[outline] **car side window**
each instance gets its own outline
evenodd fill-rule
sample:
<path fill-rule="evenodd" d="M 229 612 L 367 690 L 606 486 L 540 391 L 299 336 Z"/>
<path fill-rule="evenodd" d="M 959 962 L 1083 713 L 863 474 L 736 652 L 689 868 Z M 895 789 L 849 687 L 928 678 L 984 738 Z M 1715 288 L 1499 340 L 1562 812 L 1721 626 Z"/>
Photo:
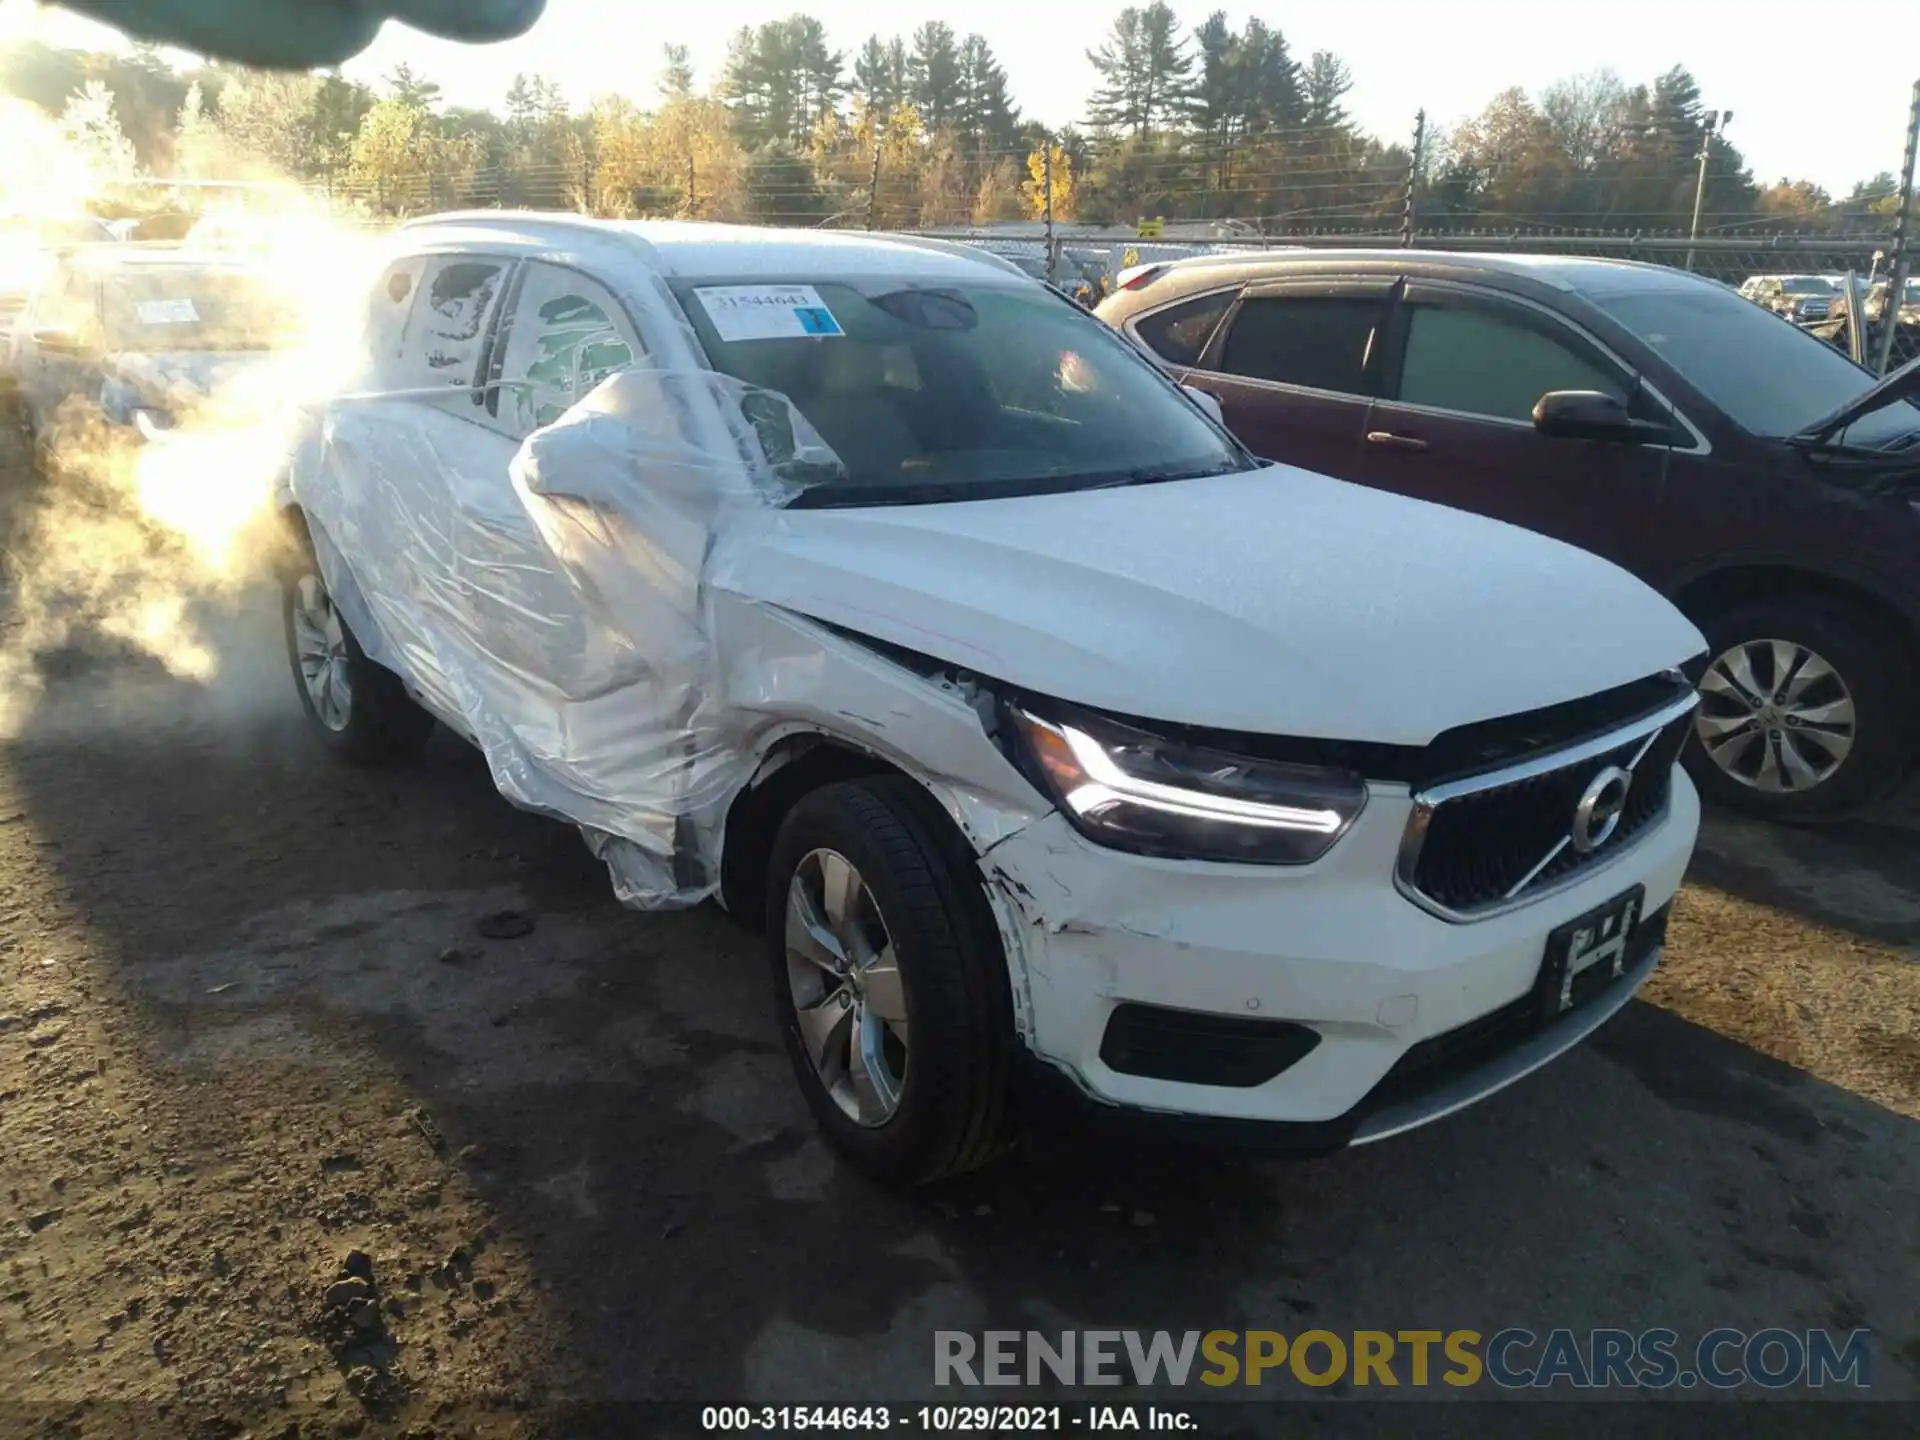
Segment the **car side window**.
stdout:
<path fill-rule="evenodd" d="M 389 372 L 402 357 L 404 338 L 421 277 L 428 264 L 428 257 L 417 256 L 401 260 L 389 266 L 368 294 L 363 337 L 366 351 L 380 372 Z"/>
<path fill-rule="evenodd" d="M 1233 375 L 1354 395 L 1366 393 L 1366 367 L 1382 305 L 1368 297 L 1253 297 L 1242 304 L 1226 337 L 1218 369 Z"/>
<path fill-rule="evenodd" d="M 496 401 L 487 410 L 501 427 L 519 435 L 551 423 L 609 376 L 633 366 L 645 350 L 618 301 L 604 286 L 578 271 L 534 261 L 528 267 L 504 336 L 505 351 Z"/>
<path fill-rule="evenodd" d="M 1234 293 L 1229 290 L 1195 298 L 1151 313 L 1135 322 L 1134 332 L 1147 348 L 1164 361 L 1177 366 L 1196 366 L 1234 298 Z"/>
<path fill-rule="evenodd" d="M 425 267 L 404 331 L 402 366 L 408 384 L 465 388 L 474 384 L 490 318 L 508 269 L 508 262 L 501 258 L 453 256 L 433 258 Z"/>
<path fill-rule="evenodd" d="M 32 327 L 71 330 L 84 339 L 90 335 L 96 322 L 93 276 L 79 269 L 67 268 L 49 280 L 33 303 L 31 321 Z"/>
<path fill-rule="evenodd" d="M 1401 403 L 1519 422 L 1530 422 L 1536 402 L 1549 390 L 1603 391 L 1625 400 L 1629 389 L 1621 377 L 1582 356 L 1518 316 L 1508 317 L 1487 309 L 1416 305 L 1410 310 L 1398 396 Z"/>

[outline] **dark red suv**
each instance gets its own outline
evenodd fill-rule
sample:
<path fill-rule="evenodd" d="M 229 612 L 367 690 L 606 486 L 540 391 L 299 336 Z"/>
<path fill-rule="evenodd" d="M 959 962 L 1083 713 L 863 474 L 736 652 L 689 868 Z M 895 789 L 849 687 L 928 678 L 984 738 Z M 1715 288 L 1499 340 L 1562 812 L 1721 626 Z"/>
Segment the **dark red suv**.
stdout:
<path fill-rule="evenodd" d="M 1279 256 L 1218 256 L 1129 270 L 1098 312 L 1193 386 L 1218 398 L 1227 424 L 1259 455 L 1487 515 L 1560 538 L 1617 562 L 1672 597 L 1710 640 L 1689 767 L 1709 796 L 1767 816 L 1813 820 L 1856 811 L 1903 780 L 1920 738 L 1920 404 L 1920 367 L 1910 366 L 1881 382 L 1837 351 L 1718 283 L 1657 266 L 1591 259 L 1429 253 L 1320 251 Z"/>

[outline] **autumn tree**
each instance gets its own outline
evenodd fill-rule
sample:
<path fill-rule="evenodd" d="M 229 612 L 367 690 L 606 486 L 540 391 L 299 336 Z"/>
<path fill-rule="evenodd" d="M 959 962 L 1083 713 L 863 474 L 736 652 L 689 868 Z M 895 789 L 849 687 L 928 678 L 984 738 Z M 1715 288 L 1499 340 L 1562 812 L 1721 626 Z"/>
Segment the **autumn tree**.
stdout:
<path fill-rule="evenodd" d="M 230 81 L 220 91 L 217 110 L 217 129 L 241 154 L 252 157 L 279 175 L 293 177 L 313 174 L 319 138 L 316 125 L 318 96 L 323 81 L 310 74 L 280 72 L 249 72 Z"/>
<path fill-rule="evenodd" d="M 1032 218 L 1045 219 L 1049 210 L 1056 221 L 1074 220 L 1077 214 L 1074 166 L 1068 151 L 1058 143 L 1030 153 L 1027 162 L 1028 179 L 1022 188 Z"/>
<path fill-rule="evenodd" d="M 450 135 L 441 133 L 423 104 L 409 102 L 398 93 L 375 103 L 366 114 L 350 150 L 347 183 L 386 213 L 421 206 L 450 206 L 465 194 L 482 157 L 479 142 L 470 134 Z"/>
<path fill-rule="evenodd" d="M 1832 197 L 1821 187 L 1808 181 L 1793 181 L 1783 178 L 1775 184 L 1759 192 L 1756 202 L 1760 214 L 1791 224 L 1804 225 L 1822 220 L 1832 213 Z"/>
<path fill-rule="evenodd" d="M 70 99 L 59 120 L 59 133 L 71 157 L 84 169 L 94 185 L 130 180 L 137 173 L 138 163 L 134 146 L 124 131 L 116 114 L 112 92 L 101 81 L 90 81 Z"/>
<path fill-rule="evenodd" d="M 697 96 L 668 102 L 652 113 L 642 112 L 624 97 L 605 97 L 595 102 L 589 114 L 595 163 L 592 206 L 598 213 L 622 216 L 676 216 L 684 218 L 737 219 L 744 215 L 743 178 L 745 161 L 726 105 L 714 98 Z"/>

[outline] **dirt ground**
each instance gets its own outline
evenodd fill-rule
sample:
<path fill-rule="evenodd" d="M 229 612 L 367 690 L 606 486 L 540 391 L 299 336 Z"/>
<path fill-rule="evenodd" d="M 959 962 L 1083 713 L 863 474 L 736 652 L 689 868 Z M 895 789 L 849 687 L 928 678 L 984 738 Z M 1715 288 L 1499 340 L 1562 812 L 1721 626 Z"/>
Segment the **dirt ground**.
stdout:
<path fill-rule="evenodd" d="M 851 1402 L 929 1398 L 935 1328 L 1552 1328 L 1870 1327 L 1877 1397 L 1920 1399 L 1920 830 L 1866 826 L 1809 834 L 1712 819 L 1655 982 L 1592 1043 L 1477 1109 L 1393 1142 L 1305 1164 L 1247 1155 L 1130 1149 L 1053 1136 L 1003 1167 L 930 1195 L 888 1195 L 842 1170 L 816 1140 L 779 1050 L 758 943 L 712 908 L 668 916 L 623 912 L 572 830 L 507 807 L 475 755 L 442 735 L 418 770 L 372 775 L 334 765 L 303 734 L 279 650 L 274 596 L 252 591 L 206 612 L 221 670 L 203 685 L 80 644 L 40 660 L 48 684 L 0 755 L 0 1429 L 85 1433 L 131 1416 L 210 1434 L 520 1433 L 560 1402 L 638 1399 Z M 506 908 L 532 916 L 531 934 L 489 940 L 477 922 Z M 2 648 L 20 649 L 31 626 L 16 612 Z"/>

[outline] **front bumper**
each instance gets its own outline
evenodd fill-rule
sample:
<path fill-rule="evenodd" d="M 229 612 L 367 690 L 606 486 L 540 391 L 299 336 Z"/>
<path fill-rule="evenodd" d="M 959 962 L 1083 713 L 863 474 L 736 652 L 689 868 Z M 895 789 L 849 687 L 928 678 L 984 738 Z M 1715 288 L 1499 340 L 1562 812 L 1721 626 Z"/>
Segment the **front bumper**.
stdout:
<path fill-rule="evenodd" d="M 981 863 L 1002 918 L 1034 1095 L 1049 1109 L 1068 1104 L 1086 1119 L 1136 1129 L 1212 1130 L 1227 1139 L 1241 1132 L 1310 1150 L 1381 1139 L 1460 1109 L 1520 1078 L 1576 1044 L 1626 1003 L 1658 962 L 1659 927 L 1690 859 L 1699 824 L 1698 795 L 1677 769 L 1665 814 L 1632 843 L 1569 886 L 1531 904 L 1470 923 L 1451 923 L 1414 905 L 1393 889 L 1394 860 L 1413 803 L 1403 790 L 1377 786 L 1354 829 L 1324 860 L 1298 869 L 1162 861 L 1093 847 L 1056 814 L 992 848 Z M 1319 1039 L 1305 1055 L 1258 1084 L 1201 1084 L 1121 1071 L 1102 1057 L 1109 1026 L 1123 1005 L 1308 1027 Z M 1406 1061 L 1492 1024 L 1534 990 L 1550 931 L 1636 886 L 1645 886 L 1644 915 L 1658 918 L 1622 978 L 1544 1028 L 1531 1027 L 1464 1049 L 1466 1063 L 1423 1068 L 1406 1084 Z"/>

